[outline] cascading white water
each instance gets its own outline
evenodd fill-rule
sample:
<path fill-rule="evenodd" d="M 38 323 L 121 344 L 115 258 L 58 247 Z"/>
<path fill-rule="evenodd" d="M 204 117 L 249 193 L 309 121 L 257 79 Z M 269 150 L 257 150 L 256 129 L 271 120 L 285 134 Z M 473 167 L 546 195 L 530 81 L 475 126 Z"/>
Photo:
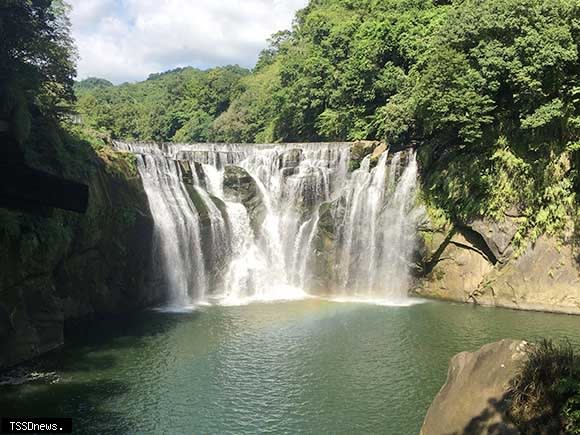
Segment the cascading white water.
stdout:
<path fill-rule="evenodd" d="M 155 257 L 161 274 L 169 291 L 169 304 L 180 306 L 189 304 L 191 300 L 203 300 L 207 292 L 207 282 L 201 247 L 201 241 L 199 219 L 196 209 L 188 198 L 183 185 L 178 167 L 175 162 L 167 159 L 157 154 L 144 154 L 138 156 L 137 164 L 143 180 L 143 184 L 150 203 L 154 205 L 151 210 L 155 223 L 155 247 L 157 251 Z"/>
<path fill-rule="evenodd" d="M 290 299 L 303 297 L 308 293 L 343 298 L 380 299 L 404 299 L 410 283 L 409 266 L 415 245 L 416 225 L 419 215 L 414 203 L 417 173 L 414 152 L 383 153 L 378 160 L 367 156 L 358 169 L 349 174 L 350 143 L 257 145 L 223 144 L 136 144 L 118 143 L 117 148 L 138 154 L 139 170 L 143 178 L 157 230 L 157 256 L 175 304 L 209 300 L 227 303 L 240 303 L 251 300 Z M 181 172 L 186 162 L 191 169 L 189 182 Z"/>
<path fill-rule="evenodd" d="M 383 153 L 374 169 L 370 170 L 370 157 L 366 157 L 343 191 L 344 211 L 344 219 L 339 231 L 339 237 L 342 243 L 338 260 L 339 279 L 338 288 L 343 296 L 355 296 L 365 298 L 373 298 L 386 294 L 392 299 L 404 299 L 409 286 L 409 275 L 408 270 L 415 245 L 416 226 L 422 211 L 414 206 L 414 196 L 416 188 L 417 166 L 414 154 L 404 156 L 396 152 L 388 164 L 388 153 Z M 400 163 L 403 156 L 407 159 L 404 166 Z"/>

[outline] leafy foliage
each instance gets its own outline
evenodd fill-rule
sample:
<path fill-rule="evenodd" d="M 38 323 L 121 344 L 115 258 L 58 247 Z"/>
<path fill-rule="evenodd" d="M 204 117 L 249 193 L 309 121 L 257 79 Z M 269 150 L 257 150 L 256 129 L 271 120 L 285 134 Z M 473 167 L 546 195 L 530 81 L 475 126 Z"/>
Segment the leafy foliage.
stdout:
<path fill-rule="evenodd" d="M 76 54 L 70 34 L 70 24 L 68 20 L 68 5 L 61 0 L 4 0 L 0 5 L 0 118 L 9 121 L 12 134 L 20 143 L 24 143 L 35 126 L 35 122 L 43 118 L 58 119 L 74 101 L 73 80 L 76 73 L 75 64 Z"/>
<path fill-rule="evenodd" d="M 78 99 L 78 110 L 85 124 L 97 130 L 106 132 L 115 138 L 162 141 L 203 142 L 209 139 L 213 120 L 222 113 L 227 110 L 233 97 L 239 92 L 239 80 L 248 74 L 248 70 L 235 66 L 229 66 L 203 71 L 192 68 L 183 68 L 160 74 L 154 74 L 142 83 L 113 86 L 102 79 L 89 78 L 76 84 Z"/>
<path fill-rule="evenodd" d="M 544 339 L 539 344 L 531 346 L 528 360 L 512 382 L 510 389 L 511 403 L 509 412 L 522 433 L 564 433 L 576 435 L 580 433 L 580 359 L 569 343 L 555 343 Z"/>

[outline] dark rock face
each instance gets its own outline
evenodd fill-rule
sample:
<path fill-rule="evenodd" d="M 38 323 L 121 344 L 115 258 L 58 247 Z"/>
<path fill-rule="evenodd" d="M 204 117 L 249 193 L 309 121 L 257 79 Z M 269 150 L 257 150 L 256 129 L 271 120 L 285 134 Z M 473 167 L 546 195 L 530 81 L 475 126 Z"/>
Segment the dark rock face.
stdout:
<path fill-rule="evenodd" d="M 89 209 L 86 215 L 54 210 L 27 214 L 0 210 L 0 335 L 0 368 L 12 365 L 62 346 L 64 338 L 64 324 L 67 320 L 86 317 L 95 314 L 115 314 L 138 310 L 156 303 L 160 296 L 151 288 L 144 286 L 149 269 L 153 224 L 147 200 L 137 176 L 112 172 L 103 161 L 98 160 L 86 180 L 90 187 Z"/>
<path fill-rule="evenodd" d="M 279 169 L 293 169 L 299 166 L 301 160 L 303 156 L 303 150 L 298 148 L 296 149 L 292 149 L 284 152 L 280 155 L 279 160 Z"/>
<path fill-rule="evenodd" d="M 230 249 L 231 235 L 230 224 L 225 203 L 219 198 L 206 194 L 204 198 L 198 189 L 194 185 L 185 184 L 186 189 L 198 214 L 199 218 L 202 249 L 206 271 L 209 271 L 210 284 L 210 288 L 215 287 L 225 271 L 228 265 L 229 258 L 227 254 Z M 225 223 L 225 232 L 221 236 L 220 240 L 213 240 L 220 235 L 212 230 L 212 221 L 208 202 L 210 201 L 215 205 Z M 218 245 L 220 249 L 216 251 Z"/>
<path fill-rule="evenodd" d="M 226 166 L 224 172 L 224 193 L 229 200 L 240 202 L 244 205 L 248 212 L 252 228 L 258 236 L 266 215 L 266 209 L 262 195 L 256 182 L 246 170 L 240 167 L 234 166 Z"/>
<path fill-rule="evenodd" d="M 479 234 L 491 252 L 495 260 L 503 264 L 507 262 L 513 252 L 512 242 L 517 231 L 518 225 L 514 218 L 507 216 L 503 222 L 492 222 L 487 220 L 481 219 L 476 220 L 465 226 L 478 234 Z"/>
<path fill-rule="evenodd" d="M 179 167 L 181 173 L 182 179 L 185 184 L 191 185 L 195 185 L 196 181 L 205 189 L 207 189 L 207 181 L 201 164 L 197 162 L 191 162 L 184 160 L 177 160 L 176 163 Z"/>
<path fill-rule="evenodd" d="M 310 285 L 309 293 L 320 295 L 330 294 L 335 286 L 334 280 L 336 259 L 338 255 L 338 242 L 336 233 L 335 222 L 340 212 L 339 200 L 322 204 L 319 210 L 320 217 L 314 239 L 313 274 Z"/>
<path fill-rule="evenodd" d="M 374 150 L 382 145 L 379 141 L 358 141 L 353 143 L 351 150 L 350 170 L 352 171 L 358 169 L 363 159 L 367 156 L 373 154 Z M 375 163 L 380 155 L 378 152 L 374 159 Z"/>
<path fill-rule="evenodd" d="M 507 398 L 510 381 L 514 378 L 520 366 L 527 360 L 527 343 L 522 341 L 503 340 L 496 343 L 486 345 L 475 352 L 463 352 L 456 355 L 450 361 L 447 380 L 435 398 L 428 411 L 421 430 L 421 435 L 466 434 L 482 434 L 486 433 L 503 434 L 518 434 L 519 432 L 507 415 Z"/>

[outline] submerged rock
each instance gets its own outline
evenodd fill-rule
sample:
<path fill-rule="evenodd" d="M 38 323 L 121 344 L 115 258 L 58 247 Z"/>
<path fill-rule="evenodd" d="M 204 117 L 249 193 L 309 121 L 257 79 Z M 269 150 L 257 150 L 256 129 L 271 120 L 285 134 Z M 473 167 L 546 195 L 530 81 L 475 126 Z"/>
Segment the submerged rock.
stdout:
<path fill-rule="evenodd" d="M 475 352 L 463 352 L 456 355 L 450 361 L 446 382 L 435 398 L 428 411 L 421 430 L 421 435 L 466 434 L 482 434 L 486 433 L 503 434 L 518 434 L 519 432 L 507 415 L 508 401 L 508 391 L 510 382 L 516 375 L 517 371 L 527 359 L 527 343 L 523 341 L 503 340 L 496 343 L 486 345 Z"/>
<path fill-rule="evenodd" d="M 19 367 L 0 374 L 0 386 L 7 386 L 20 385 L 32 383 L 49 384 L 55 384 L 60 381 L 60 377 L 56 372 L 52 371 L 48 372 L 29 369 L 23 367 Z"/>
<path fill-rule="evenodd" d="M 224 172 L 224 178 L 223 183 L 226 199 L 237 202 L 241 202 L 245 207 L 249 216 L 251 226 L 256 235 L 258 235 L 266 216 L 266 209 L 262 195 L 256 182 L 246 170 L 237 166 L 226 166 Z"/>

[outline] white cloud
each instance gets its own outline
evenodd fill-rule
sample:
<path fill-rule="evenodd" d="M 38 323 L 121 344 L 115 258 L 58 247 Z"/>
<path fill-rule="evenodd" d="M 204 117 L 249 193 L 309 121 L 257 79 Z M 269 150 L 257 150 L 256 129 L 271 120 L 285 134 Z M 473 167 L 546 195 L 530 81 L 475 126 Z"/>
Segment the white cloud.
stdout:
<path fill-rule="evenodd" d="M 142 80 L 151 73 L 188 65 L 204 68 L 220 65 L 237 63 L 250 68 L 254 65 L 260 50 L 265 46 L 267 38 L 276 31 L 290 28 L 295 11 L 307 5 L 308 0 L 69 0 L 73 8 L 71 16 L 73 32 L 80 53 L 79 78 L 94 76 L 106 78 L 115 82 Z"/>

